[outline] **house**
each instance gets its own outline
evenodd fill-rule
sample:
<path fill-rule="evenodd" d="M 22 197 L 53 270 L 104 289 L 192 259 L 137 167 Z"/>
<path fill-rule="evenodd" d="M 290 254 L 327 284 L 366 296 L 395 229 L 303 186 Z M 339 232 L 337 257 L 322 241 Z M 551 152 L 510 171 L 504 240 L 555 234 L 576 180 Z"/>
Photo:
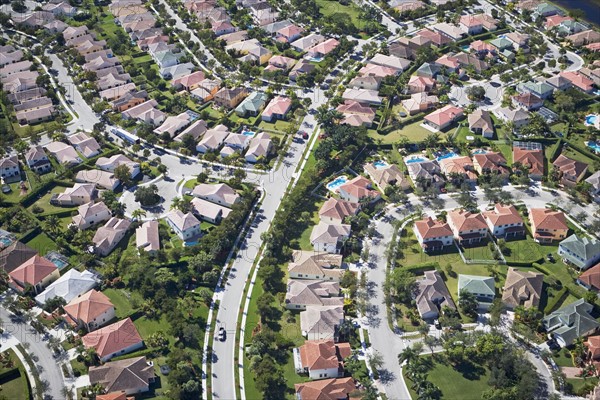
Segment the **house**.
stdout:
<path fill-rule="evenodd" d="M 268 62 L 270 64 L 268 65 L 280 70 L 287 71 L 293 68 L 297 61 L 295 59 L 283 56 L 277 56 L 270 58 Z"/>
<path fill-rule="evenodd" d="M 541 243 L 550 243 L 556 240 L 561 240 L 567 237 L 569 229 L 566 218 L 563 212 L 544 208 L 529 208 L 529 217 L 534 238 L 535 241 Z"/>
<path fill-rule="evenodd" d="M 374 105 L 378 106 L 382 104 L 382 97 L 379 96 L 378 91 L 372 90 L 359 89 L 355 89 L 349 88 L 344 91 L 341 98 L 345 101 L 355 101 L 362 104 L 370 105 Z"/>
<path fill-rule="evenodd" d="M 153 363 L 147 361 L 145 356 L 132 358 L 110 362 L 100 366 L 89 368 L 89 377 L 91 385 L 100 385 L 107 392 L 123 391 L 128 395 L 146 392 L 150 390 L 150 384 L 154 382 L 155 376 Z"/>
<path fill-rule="evenodd" d="M 250 163 L 255 163 L 261 160 L 265 160 L 271 151 L 272 147 L 272 142 L 269 135 L 265 132 L 261 132 L 253 137 L 251 141 L 249 147 L 244 156 L 246 161 Z"/>
<path fill-rule="evenodd" d="M 485 310 L 489 309 L 495 297 L 495 285 L 493 277 L 477 276 L 471 275 L 459 274 L 458 281 L 458 286 L 459 302 L 460 300 L 460 294 L 464 291 L 471 293 L 475 296 L 479 304 L 479 308 Z"/>
<path fill-rule="evenodd" d="M 406 190 L 410 188 L 410 183 L 403 173 L 395 164 L 387 165 L 383 167 L 379 167 L 372 163 L 369 163 L 364 166 L 365 171 L 376 185 L 383 191 L 390 185 Z"/>
<path fill-rule="evenodd" d="M 573 187 L 582 180 L 587 172 L 588 168 L 587 164 L 570 158 L 560 154 L 556 160 L 552 163 L 558 174 L 560 181 L 560 183 L 566 187 Z"/>
<path fill-rule="evenodd" d="M 476 244 L 486 239 L 488 232 L 488 226 L 482 214 L 480 213 L 473 213 L 460 209 L 448 211 L 447 222 L 452 231 L 456 240 L 462 245 L 467 244 Z"/>
<path fill-rule="evenodd" d="M 151 255 L 155 255 L 160 248 L 159 225 L 158 221 L 153 220 L 144 222 L 141 226 L 136 229 L 136 246 L 139 250 L 143 250 Z"/>
<path fill-rule="evenodd" d="M 419 243 L 425 252 L 429 252 L 442 251 L 445 246 L 451 246 L 454 242 L 454 234 L 448 223 L 439 220 L 435 220 L 430 217 L 424 219 L 415 221 L 414 226 L 414 233 Z"/>
<path fill-rule="evenodd" d="M 469 130 L 476 134 L 480 134 L 486 138 L 492 139 L 494 135 L 494 128 L 492 120 L 489 112 L 479 109 L 475 110 L 475 111 L 468 115 Z"/>
<path fill-rule="evenodd" d="M 299 52 L 303 52 L 312 47 L 316 45 L 325 41 L 326 39 L 323 35 L 312 33 L 308 35 L 300 38 L 294 41 L 290 44 L 292 48 Z"/>
<path fill-rule="evenodd" d="M 98 283 L 96 275 L 87 270 L 80 272 L 76 269 L 71 269 L 48 286 L 44 291 L 36 296 L 35 299 L 38 305 L 43 306 L 47 301 L 57 297 L 64 299 L 66 304 L 72 301 L 72 300 L 94 288 Z"/>
<path fill-rule="evenodd" d="M 21 180 L 21 172 L 18 157 L 15 155 L 7 157 L 0 159 L 0 176 L 5 183 L 9 183 L 16 182 Z"/>
<path fill-rule="evenodd" d="M 465 181 L 463 182 L 475 183 L 477 179 L 477 175 L 474 171 L 474 164 L 470 157 L 466 156 L 455 156 L 457 157 L 446 158 L 439 161 L 441 172 L 450 180 L 457 182 Z"/>
<path fill-rule="evenodd" d="M 488 151 L 489 152 L 478 154 L 473 154 L 473 169 L 480 174 L 496 174 L 505 176 L 507 179 L 510 172 L 510 170 L 507 165 L 507 161 L 502 154 L 498 152 Z"/>
<path fill-rule="evenodd" d="M 222 125 L 218 125 L 213 128 L 206 131 L 203 136 L 199 143 L 197 144 L 196 149 L 199 153 L 205 153 L 208 151 L 212 151 L 216 150 L 221 146 L 222 146 L 225 140 L 231 133 L 226 126 Z"/>
<path fill-rule="evenodd" d="M 375 111 L 371 107 L 365 106 L 356 101 L 351 101 L 347 100 L 342 104 L 338 105 L 336 109 L 340 113 L 344 114 L 344 120 L 341 122 L 347 124 L 354 126 L 363 126 L 370 127 L 375 117 Z"/>
<path fill-rule="evenodd" d="M 168 224 L 183 241 L 199 236 L 201 230 L 200 223 L 192 213 L 185 213 L 185 214 L 178 210 L 173 210 L 167 214 L 166 219 Z"/>
<path fill-rule="evenodd" d="M 59 271 L 56 265 L 47 259 L 36 254 L 36 255 L 30 258 L 8 273 L 9 279 L 9 286 L 19 292 L 22 292 L 29 287 L 33 288 L 34 293 L 39 293 L 51 283 L 60 277 Z"/>
<path fill-rule="evenodd" d="M 597 196 L 600 192 L 600 171 L 597 171 L 585 180 L 586 184 L 587 183 L 591 186 L 590 190 L 590 194 L 593 196 Z"/>
<path fill-rule="evenodd" d="M 190 96 L 196 100 L 201 102 L 205 102 L 209 101 L 213 99 L 215 94 L 220 90 L 220 86 L 222 82 L 218 79 L 205 79 L 198 84 L 198 87 L 190 92 Z"/>
<path fill-rule="evenodd" d="M 481 40 L 471 42 L 469 49 L 480 57 L 486 57 L 495 58 L 497 54 L 497 50 L 495 46 Z"/>
<path fill-rule="evenodd" d="M 25 155 L 26 162 L 30 169 L 38 174 L 43 174 L 48 172 L 52 169 L 51 164 L 45 152 L 41 146 L 32 146 Z M 0 160 L 0 166 L 3 164 Z"/>
<path fill-rule="evenodd" d="M 537 309 L 542 295 L 543 281 L 544 275 L 538 272 L 526 271 L 521 271 L 513 267 L 509 267 L 504 286 L 502 296 L 502 303 L 508 308 L 512 310 L 519 306 L 527 308 L 533 308 Z"/>
<path fill-rule="evenodd" d="M 340 248 L 344 241 L 349 237 L 351 232 L 350 225 L 344 224 L 330 224 L 320 221 L 313 229 L 310 237 L 310 241 L 316 251 L 338 254 L 340 252 Z"/>
<path fill-rule="evenodd" d="M 75 182 L 82 183 L 93 183 L 108 190 L 115 190 L 121 182 L 116 178 L 112 172 L 105 171 L 99 170 L 93 169 L 95 170 L 82 170 L 78 172 L 75 178 Z"/>
<path fill-rule="evenodd" d="M 449 104 L 440 109 L 433 112 L 427 115 L 424 119 L 424 123 L 428 125 L 437 130 L 442 130 L 446 128 L 451 124 L 464 116 L 462 109 Z"/>
<path fill-rule="evenodd" d="M 543 106 L 544 100 L 529 92 L 523 92 L 523 93 L 512 96 L 511 99 L 513 105 L 518 108 L 523 108 L 529 111 L 536 110 Z"/>
<path fill-rule="evenodd" d="M 311 47 L 307 49 L 307 56 L 313 59 L 320 59 L 324 57 L 333 51 L 338 46 L 340 42 L 336 39 L 330 38 L 326 40 Z"/>
<path fill-rule="evenodd" d="M 483 24 L 481 20 L 475 15 L 468 14 L 460 16 L 459 26 L 466 34 L 471 35 L 475 35 L 481 33 L 483 30 Z"/>
<path fill-rule="evenodd" d="M 88 30 L 87 26 L 84 25 L 76 27 L 70 26 L 63 31 L 62 35 L 65 41 L 68 41 L 73 39 L 79 37 L 89 34 L 89 30 Z"/>
<path fill-rule="evenodd" d="M 513 165 L 519 164 L 527 169 L 531 179 L 541 180 L 544 175 L 545 166 L 544 165 L 544 154 L 542 149 L 530 149 L 513 146 Z"/>
<path fill-rule="evenodd" d="M 236 191 L 226 184 L 205 184 L 203 183 L 196 186 L 192 192 L 193 196 L 209 201 L 216 204 L 223 205 L 227 207 L 232 207 L 241 200 L 240 195 Z"/>
<path fill-rule="evenodd" d="M 525 125 L 529 124 L 529 113 L 525 110 L 520 108 L 513 110 L 509 108 L 500 107 L 493 111 L 496 116 L 503 122 L 512 123 L 514 127 L 514 129 L 518 129 Z"/>
<path fill-rule="evenodd" d="M 490 231 L 495 237 L 507 239 L 525 235 L 525 227 L 522 219 L 516 208 L 512 205 L 506 205 L 496 204 L 493 209 L 482 213 Z"/>
<path fill-rule="evenodd" d="M 402 70 L 386 66 L 370 63 L 367 64 L 358 71 L 359 75 L 363 77 L 374 77 L 382 79 L 388 76 L 396 76 L 400 74 Z"/>
<path fill-rule="evenodd" d="M 599 366 L 597 362 L 600 358 L 600 336 L 596 335 L 597 336 L 591 336 L 587 338 L 587 341 L 583 343 L 587 347 L 589 359 L 596 362 L 593 363 L 597 370 Z M 595 390 L 596 394 L 598 394 L 598 390 Z M 593 399 L 596 397 L 587 397 Z"/>
<path fill-rule="evenodd" d="M 271 100 L 262 113 L 261 117 L 263 121 L 270 122 L 274 120 L 282 120 L 286 119 L 286 117 L 292 106 L 292 100 L 288 97 L 281 96 L 277 96 Z"/>
<path fill-rule="evenodd" d="M 224 88 L 220 89 L 214 96 L 214 101 L 216 105 L 230 109 L 237 107 L 240 103 L 248 94 L 245 88 L 239 87 L 234 89 Z"/>
<path fill-rule="evenodd" d="M 72 224 L 81 230 L 85 230 L 94 225 L 95 224 L 109 220 L 112 215 L 110 209 L 102 202 L 94 203 L 93 201 L 80 206 L 78 209 L 78 214 L 72 217 Z"/>
<path fill-rule="evenodd" d="M 546 79 L 545 83 L 549 85 L 554 90 L 565 90 L 571 87 L 571 82 L 563 76 L 559 74 L 555 75 L 550 78 Z"/>
<path fill-rule="evenodd" d="M 207 125 L 206 121 L 202 120 L 203 119 L 198 119 L 174 138 L 174 141 L 182 143 L 183 139 L 186 135 L 190 135 L 196 142 L 205 134 L 208 129 L 208 125 Z"/>
<path fill-rule="evenodd" d="M 422 1 L 418 0 L 393 0 L 389 2 L 390 7 L 396 10 L 401 13 L 406 13 L 410 11 L 417 10 L 425 7 L 425 5 Z"/>
<path fill-rule="evenodd" d="M 436 82 L 433 78 L 425 76 L 418 76 L 414 75 L 409 78 L 408 86 L 407 84 L 408 93 L 412 94 L 416 93 L 427 92 L 431 91 L 435 86 Z"/>
<path fill-rule="evenodd" d="M 159 72 L 161 76 L 165 79 L 177 79 L 192 73 L 196 67 L 193 63 L 189 62 L 184 63 L 162 68 L 161 68 Z"/>
<path fill-rule="evenodd" d="M 246 117 L 248 116 L 253 117 L 258 116 L 268 100 L 268 96 L 262 92 L 253 92 L 247 97 L 235 108 L 235 112 L 238 116 L 242 117 Z"/>
<path fill-rule="evenodd" d="M 352 377 L 348 377 L 344 378 L 340 378 L 321 380 L 297 384 L 293 385 L 295 386 L 296 398 L 299 400 L 310 400 L 317 399 L 330 400 L 348 399 L 350 393 L 356 391 L 356 385 Z M 411 1 L 414 3 L 422 3 L 419 1 Z"/>
<path fill-rule="evenodd" d="M 573 234 L 559 242 L 558 255 L 562 257 L 566 264 L 573 265 L 581 270 L 585 270 L 597 263 L 600 262 L 600 241 L 593 237 L 578 236 L 577 234 Z"/>
<path fill-rule="evenodd" d="M 289 77 L 290 81 L 295 82 L 299 76 L 313 72 L 316 68 L 316 66 L 308 61 L 303 59 L 302 59 L 297 62 L 289 73 Z"/>
<path fill-rule="evenodd" d="M 288 309 L 294 309 L 305 310 L 309 307 L 316 306 L 343 306 L 343 298 L 339 296 L 340 290 L 339 283 L 335 282 L 315 280 L 301 280 L 289 279 L 287 286 L 287 290 L 285 300 L 285 307 Z"/>
<path fill-rule="evenodd" d="M 21 111 L 16 112 L 16 118 L 21 126 L 34 124 L 52 119 L 55 112 L 54 106 L 48 106 L 35 109 L 29 109 Z"/>
<path fill-rule="evenodd" d="M 562 15 L 563 11 L 559 8 L 547 2 L 544 2 L 539 4 L 533 9 L 532 18 L 535 20 L 538 16 L 543 17 L 547 17 L 555 15 Z"/>
<path fill-rule="evenodd" d="M 106 362 L 115 357 L 130 353 L 143 347 L 143 341 L 131 319 L 129 318 L 122 320 L 89 333 L 82 337 L 83 346 L 87 349 L 93 348 L 101 361 Z M 91 367 L 90 369 L 90 381 L 91 379 Z"/>
<path fill-rule="evenodd" d="M 420 187 L 425 188 L 431 185 L 440 186 L 438 187 L 444 186 L 445 180 L 441 175 L 441 170 L 437 161 L 426 160 L 421 162 L 413 162 L 407 163 L 407 168 L 409 176 L 415 185 Z"/>
<path fill-rule="evenodd" d="M 32 61 L 25 60 L 6 65 L 0 69 L 0 78 L 5 78 L 11 74 L 20 72 L 25 71 L 29 71 L 33 65 Z"/>
<path fill-rule="evenodd" d="M 560 77 L 561 76 L 569 81 L 573 87 L 574 87 L 585 93 L 591 94 L 594 90 L 594 81 L 581 74 L 577 72 L 569 71 L 564 71 L 560 73 Z"/>
<path fill-rule="evenodd" d="M 202 220 L 207 221 L 213 224 L 219 224 L 221 220 L 227 217 L 230 213 L 231 209 L 199 198 L 195 198 L 191 200 L 192 210 L 194 214 L 198 216 Z"/>
<path fill-rule="evenodd" d="M 148 123 L 153 126 L 157 126 L 162 124 L 166 118 L 166 114 L 156 108 L 158 106 L 158 102 L 154 99 L 152 99 L 136 105 L 126 110 L 121 113 L 124 119 L 135 119 L 139 121 Z"/>
<path fill-rule="evenodd" d="M 600 289 L 600 262 L 585 271 L 581 274 L 577 280 L 577 283 L 589 290 L 593 290 L 599 293 Z"/>
<path fill-rule="evenodd" d="M 171 85 L 178 89 L 183 89 L 187 91 L 191 91 L 197 88 L 200 82 L 206 79 L 205 73 L 202 71 L 197 71 L 190 74 L 185 75 L 171 81 Z"/>
<path fill-rule="evenodd" d="M 519 32 L 510 32 L 505 34 L 505 38 L 512 42 L 513 48 L 518 51 L 520 50 L 524 53 L 530 53 L 529 42 L 531 35 Z"/>
<path fill-rule="evenodd" d="M 351 355 L 352 351 L 349 343 L 336 343 L 332 340 L 321 340 L 319 341 L 306 341 L 302 346 L 293 349 L 294 360 L 295 368 L 297 373 L 307 373 L 309 377 L 313 380 L 343 377 L 344 373 L 343 364 L 343 360 Z"/>
<path fill-rule="evenodd" d="M 25 262 L 38 254 L 38 252 L 26 245 L 19 241 L 16 241 L 0 251 L 0 268 L 7 273 L 11 272 Z"/>
<path fill-rule="evenodd" d="M 425 112 L 431 109 L 436 107 L 439 103 L 439 98 L 434 95 L 429 95 L 425 92 L 421 92 L 412 94 L 410 98 L 401 101 L 402 105 L 409 115 L 413 115 L 417 114 L 421 112 Z"/>
<path fill-rule="evenodd" d="M 230 149 L 236 151 L 240 151 L 240 152 L 244 150 L 248 147 L 251 140 L 251 136 L 245 135 L 244 134 L 230 133 L 224 141 L 225 146 L 222 151 L 223 156 L 223 150 Z"/>
<path fill-rule="evenodd" d="M 80 183 L 75 183 L 72 188 L 68 188 L 62 193 L 56 194 L 52 196 L 50 203 L 54 205 L 65 206 L 79 206 L 91 202 L 96 199 L 97 195 L 96 184 Z"/>
<path fill-rule="evenodd" d="M 536 81 L 530 81 L 523 83 L 519 84 L 517 88 L 521 93 L 526 92 L 530 93 L 536 96 L 541 99 L 545 100 L 552 96 L 554 91 L 554 87 L 546 82 Z"/>
<path fill-rule="evenodd" d="M 450 24 L 445 22 L 441 22 L 433 25 L 429 28 L 438 32 L 452 40 L 457 41 L 461 39 L 465 34 L 462 29 L 455 25 Z"/>
<path fill-rule="evenodd" d="M 445 307 L 452 309 L 457 309 L 448 290 L 441 276 L 438 271 L 425 271 L 422 279 L 418 279 L 416 283 L 417 285 L 415 300 L 418 312 L 423 320 L 430 320 L 438 318 L 441 310 Z"/>
<path fill-rule="evenodd" d="M 357 89 L 361 89 L 377 91 L 379 88 L 382 80 L 386 75 L 384 74 L 377 76 L 373 74 L 369 74 L 367 75 L 359 75 L 354 78 L 349 82 L 347 86 L 351 88 Z"/>
<path fill-rule="evenodd" d="M 496 51 L 500 53 L 503 51 L 509 50 L 507 51 L 509 51 L 513 49 L 513 42 L 506 38 L 500 37 L 490 41 L 488 42 L 498 50 Z"/>
<path fill-rule="evenodd" d="M 343 306 L 340 305 L 336 306 L 310 306 L 304 311 L 300 312 L 300 325 L 302 333 L 308 340 L 317 340 L 332 339 L 337 342 L 338 334 L 338 330 L 344 319 Z"/>
<path fill-rule="evenodd" d="M 110 102 L 109 103 L 113 110 L 121 112 L 128 110 L 143 103 L 147 100 L 148 96 L 146 91 L 135 91 L 133 92 L 128 92 L 123 95 L 117 99 Z"/>
<path fill-rule="evenodd" d="M 112 217 L 107 221 L 105 225 L 99 228 L 92 239 L 95 253 L 101 256 L 107 256 L 118 244 L 125 236 L 131 224 L 129 220 Z"/>
<path fill-rule="evenodd" d="M 370 180 L 362 176 L 358 176 L 340 186 L 337 191 L 341 198 L 350 202 L 359 203 L 363 199 L 367 198 L 372 199 L 369 201 L 376 201 L 381 198 L 381 194 L 377 190 L 373 190 Z"/>
<path fill-rule="evenodd" d="M 93 289 L 73 299 L 67 304 L 63 308 L 68 321 L 77 328 L 84 328 L 88 331 L 92 331 L 104 325 L 115 318 L 115 308 L 109 298 L 101 292 Z"/>
<path fill-rule="evenodd" d="M 296 40 L 301 37 L 305 30 L 303 28 L 293 24 L 283 27 L 275 32 L 275 39 L 279 42 L 290 43 Z"/>
<path fill-rule="evenodd" d="M 120 154 L 116 154 L 109 158 L 103 157 L 98 158 L 96 162 L 96 166 L 102 170 L 113 173 L 118 166 L 124 165 L 129 168 L 131 179 L 135 178 L 140 172 L 140 164 L 131 160 L 124 155 Z"/>
<path fill-rule="evenodd" d="M 292 260 L 288 265 L 288 274 L 290 278 L 299 279 L 313 279 L 335 281 L 339 282 L 344 271 L 340 268 L 342 264 L 342 255 L 337 254 L 317 253 L 310 251 L 294 250 L 292 254 Z"/>
<path fill-rule="evenodd" d="M 331 197 L 321 206 L 319 213 L 319 217 L 322 222 L 337 224 L 342 224 L 346 218 L 355 215 L 359 211 L 360 204 Z"/>
<path fill-rule="evenodd" d="M 565 41 L 570 42 L 573 46 L 578 47 L 599 42 L 600 42 L 600 33 L 594 30 L 590 29 L 582 32 L 576 33 L 565 37 Z"/>
<path fill-rule="evenodd" d="M 592 316 L 593 306 L 582 299 L 580 299 L 563 307 L 547 316 L 543 320 L 543 324 L 546 331 L 549 334 L 556 340 L 559 345 L 564 347 L 572 345 L 576 339 L 591 335 L 597 332 L 600 325 Z"/>
<path fill-rule="evenodd" d="M 89 136 L 83 132 L 78 132 L 68 137 L 68 139 L 75 149 L 88 158 L 94 157 L 100 153 L 100 146 L 94 138 Z"/>
<path fill-rule="evenodd" d="M 165 134 L 168 134 L 170 138 L 173 138 L 176 134 L 189 125 L 191 118 L 189 114 L 185 112 L 183 112 L 176 116 L 168 116 L 161 125 L 154 130 L 157 135 L 161 136 Z"/>
<path fill-rule="evenodd" d="M 135 397 L 131 396 L 127 396 L 126 392 L 121 391 L 118 391 L 114 392 L 108 393 L 104 395 L 100 395 L 100 394 L 96 395 L 96 400 L 135 400 Z"/>

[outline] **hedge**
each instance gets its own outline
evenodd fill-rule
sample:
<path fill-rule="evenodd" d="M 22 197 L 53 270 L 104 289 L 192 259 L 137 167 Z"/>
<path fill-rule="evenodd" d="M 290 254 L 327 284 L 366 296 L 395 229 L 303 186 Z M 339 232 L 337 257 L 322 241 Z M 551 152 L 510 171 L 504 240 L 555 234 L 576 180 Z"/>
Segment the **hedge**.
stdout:
<path fill-rule="evenodd" d="M 554 274 L 544 266 L 538 263 L 535 262 L 531 264 L 532 265 L 530 266 L 546 275 L 551 276 Z"/>
<path fill-rule="evenodd" d="M 160 352 L 158 349 L 146 348 L 141 350 L 115 357 L 110 360 L 111 361 L 115 361 L 132 358 L 137 357 L 145 356 L 149 356 L 155 353 Z M 148 357 L 151 358 L 153 357 Z"/>
<path fill-rule="evenodd" d="M 20 372 L 18 367 L 15 367 L 1 373 L 0 374 L 0 384 L 13 379 L 18 376 Z"/>
<path fill-rule="evenodd" d="M 424 262 L 426 263 L 422 263 L 411 265 L 412 266 L 403 267 L 403 270 L 404 269 L 416 275 L 416 274 L 420 274 L 426 271 L 435 270 L 435 269 L 439 269 L 439 263 L 437 262 Z"/>

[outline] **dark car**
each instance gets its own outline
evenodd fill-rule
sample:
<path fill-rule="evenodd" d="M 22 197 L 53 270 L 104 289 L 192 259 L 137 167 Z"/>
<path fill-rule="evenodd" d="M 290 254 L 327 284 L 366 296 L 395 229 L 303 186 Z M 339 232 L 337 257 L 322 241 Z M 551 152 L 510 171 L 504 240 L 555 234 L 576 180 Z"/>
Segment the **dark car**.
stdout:
<path fill-rule="evenodd" d="M 309 136 L 307 132 L 303 132 L 302 137 L 302 138 L 306 140 L 307 138 L 308 140 Z"/>
<path fill-rule="evenodd" d="M 218 337 L 221 342 L 222 340 L 222 342 L 226 340 L 226 332 L 223 326 L 219 328 Z"/>

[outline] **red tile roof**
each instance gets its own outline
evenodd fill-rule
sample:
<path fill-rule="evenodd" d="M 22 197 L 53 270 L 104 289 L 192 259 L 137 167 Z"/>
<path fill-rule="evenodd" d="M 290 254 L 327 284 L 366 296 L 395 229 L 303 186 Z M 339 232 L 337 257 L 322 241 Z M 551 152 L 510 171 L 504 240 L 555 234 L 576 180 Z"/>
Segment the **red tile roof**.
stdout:
<path fill-rule="evenodd" d="M 28 283 L 34 286 L 40 283 L 49 275 L 57 270 L 57 266 L 45 258 L 38 255 L 34 256 L 9 273 L 10 277 L 14 280 L 24 283 Z"/>
<path fill-rule="evenodd" d="M 110 309 L 114 307 L 109 298 L 102 293 L 93 289 L 83 295 L 74 299 L 63 308 L 65 312 L 78 321 L 81 321 L 87 324 Z"/>
<path fill-rule="evenodd" d="M 98 356 L 102 358 L 118 352 L 135 344 L 142 342 L 142 339 L 137 330 L 130 317 L 126 319 L 112 324 L 86 335 L 82 338 L 83 344 L 86 348 L 95 348 Z"/>
<path fill-rule="evenodd" d="M 437 220 L 434 220 L 430 217 L 415 222 L 415 228 L 419 233 L 420 236 L 425 239 L 448 236 L 452 236 L 453 233 L 448 224 L 445 222 Z"/>
<path fill-rule="evenodd" d="M 568 230 L 568 226 L 566 218 L 563 212 L 559 211 L 554 211 L 550 209 L 542 208 L 531 208 L 530 211 L 530 218 L 532 223 L 536 230 L 540 229 L 549 230 Z"/>
<path fill-rule="evenodd" d="M 349 343 L 340 343 L 336 344 L 333 340 L 322 340 L 318 341 L 306 341 L 299 349 L 302 366 L 311 370 L 329 369 L 338 368 L 343 360 L 351 355 L 351 349 Z"/>

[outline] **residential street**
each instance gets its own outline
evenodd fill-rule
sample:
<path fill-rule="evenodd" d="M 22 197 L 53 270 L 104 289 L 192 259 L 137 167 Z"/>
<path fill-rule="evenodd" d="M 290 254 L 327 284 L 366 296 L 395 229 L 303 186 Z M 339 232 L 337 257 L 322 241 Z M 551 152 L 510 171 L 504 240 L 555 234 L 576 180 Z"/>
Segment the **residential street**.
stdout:
<path fill-rule="evenodd" d="M 64 395 L 60 391 L 65 387 L 65 383 L 59 362 L 54 358 L 52 352 L 47 346 L 47 341 L 43 340 L 41 335 L 37 334 L 27 323 L 15 322 L 10 318 L 12 314 L 2 307 L 0 307 L 0 318 L 3 322 L 3 327 L 5 334 L 0 337 L 3 342 L 7 339 L 7 334 L 13 335 L 21 344 L 28 344 L 27 351 L 37 365 L 41 381 L 47 383 L 46 399 L 64 399 Z"/>

